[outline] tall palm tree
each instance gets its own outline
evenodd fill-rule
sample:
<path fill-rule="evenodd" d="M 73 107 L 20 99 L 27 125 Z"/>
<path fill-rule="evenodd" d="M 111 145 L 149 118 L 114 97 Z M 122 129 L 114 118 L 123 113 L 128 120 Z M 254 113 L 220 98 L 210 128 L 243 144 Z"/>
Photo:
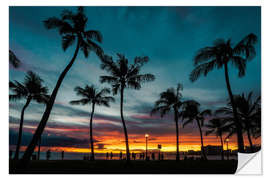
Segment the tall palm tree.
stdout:
<path fill-rule="evenodd" d="M 210 120 L 209 121 L 205 126 L 208 129 L 205 134 L 207 137 L 210 134 L 214 134 L 221 139 L 220 140 L 220 141 L 222 149 L 221 155 L 221 159 L 224 160 L 224 156 L 223 143 L 223 136 L 222 136 L 224 132 L 226 132 L 225 126 L 226 122 L 224 119 L 219 118 L 215 118 Z"/>
<path fill-rule="evenodd" d="M 167 89 L 165 92 L 160 93 L 160 98 L 155 103 L 155 107 L 152 109 L 151 114 L 151 115 L 154 113 L 159 112 L 161 116 L 162 117 L 171 111 L 173 111 L 174 115 L 174 119 L 176 127 L 176 153 L 177 151 L 176 157 L 176 161 L 179 161 L 180 159 L 179 148 L 179 127 L 178 122 L 179 114 L 179 110 L 182 105 L 182 96 L 181 92 L 183 89 L 182 83 L 181 85 L 179 82 L 176 89 L 172 88 Z"/>
<path fill-rule="evenodd" d="M 115 101 L 113 97 L 109 96 L 106 95 L 110 93 L 110 89 L 108 88 L 104 88 L 99 91 L 98 90 L 95 86 L 91 85 L 91 86 L 86 85 L 84 88 L 82 88 L 78 86 L 73 90 L 77 92 L 76 93 L 77 95 L 82 97 L 82 99 L 78 100 L 70 101 L 70 104 L 75 105 L 81 105 L 92 104 L 92 107 L 90 119 L 90 130 L 89 130 L 91 149 L 91 155 L 90 160 L 95 160 L 94 151 L 93 131 L 92 129 L 93 119 L 95 109 L 95 105 L 108 107 L 110 106 L 109 103 Z"/>
<path fill-rule="evenodd" d="M 207 161 L 207 157 L 204 148 L 203 140 L 202 127 L 204 124 L 205 117 L 211 115 L 211 110 L 207 109 L 203 111 L 200 111 L 199 108 L 200 104 L 197 102 L 193 100 L 190 100 L 183 102 L 182 111 L 180 114 L 184 122 L 183 123 L 183 127 L 188 124 L 193 123 L 194 119 L 199 129 L 201 142 L 201 148 L 202 158 Z"/>
<path fill-rule="evenodd" d="M 228 93 L 230 99 L 232 103 L 234 118 L 235 123 L 237 127 L 237 131 L 238 147 L 239 152 L 244 152 L 244 147 L 242 131 L 241 122 L 240 124 L 236 109 L 236 104 L 234 101 L 230 83 L 229 78 L 228 66 L 230 62 L 234 66 L 239 70 L 238 76 L 242 78 L 245 74 L 246 68 L 246 63 L 254 58 L 256 53 L 254 45 L 257 41 L 257 36 L 253 34 L 250 34 L 245 37 L 237 44 L 233 46 L 230 39 L 226 41 L 222 39 L 216 40 L 213 46 L 203 48 L 198 51 L 194 58 L 194 64 L 195 68 L 190 75 L 190 79 L 193 83 L 195 81 L 202 75 L 206 76 L 209 72 L 216 68 L 219 69 L 224 68 L 225 78 Z"/>
<path fill-rule="evenodd" d="M 87 58 L 91 51 L 95 52 L 97 55 L 101 57 L 103 53 L 101 47 L 95 42 L 102 42 L 102 37 L 100 32 L 95 30 L 85 30 L 87 21 L 88 19 L 85 14 L 83 7 L 79 7 L 76 13 L 74 13 L 68 10 L 63 11 L 60 18 L 54 17 L 49 18 L 43 22 L 47 29 L 58 29 L 59 33 L 62 38 L 62 47 L 64 51 L 69 47 L 74 44 L 75 40 L 77 42 L 76 47 L 74 54 L 72 58 L 66 67 L 62 72 L 59 77 L 51 95 L 42 118 L 34 135 L 31 141 L 24 154 L 23 158 L 24 162 L 29 160 L 39 140 L 48 120 L 57 95 L 59 89 L 66 75 L 72 66 L 80 50 L 81 50 L 86 58 Z"/>
<path fill-rule="evenodd" d="M 15 68 L 17 68 L 21 65 L 21 61 L 18 59 L 13 51 L 9 50 L 9 61 L 11 65 Z"/>
<path fill-rule="evenodd" d="M 129 64 L 128 59 L 126 59 L 124 55 L 118 54 L 117 55 L 118 58 L 117 61 L 113 61 L 112 57 L 105 55 L 102 62 L 101 67 L 101 69 L 105 70 L 110 74 L 107 76 L 101 76 L 100 78 L 100 82 L 103 83 L 108 83 L 112 85 L 112 91 L 115 96 L 119 91 L 120 93 L 120 112 L 125 136 L 126 148 L 126 153 L 127 161 L 131 160 L 130 159 L 129 147 L 128 142 L 128 135 L 126 126 L 123 114 L 124 90 L 127 88 L 131 88 L 137 90 L 141 89 L 141 83 L 150 82 L 150 81 L 154 81 L 155 77 L 154 75 L 150 74 L 140 74 L 141 69 L 143 65 L 149 61 L 149 57 L 135 57 L 134 62 L 135 63 Z"/>
<path fill-rule="evenodd" d="M 254 149 L 251 136 L 259 129 L 260 129 L 260 126 L 258 126 L 258 122 L 262 121 L 261 120 L 260 102 L 261 98 L 260 96 L 254 99 L 253 96 L 253 92 L 251 92 L 245 96 L 244 92 L 242 95 L 238 95 L 234 96 L 234 98 L 238 115 L 243 128 L 241 132 L 246 132 L 250 146 L 251 151 L 254 152 Z M 233 120 L 233 113 L 232 104 L 229 100 L 227 107 L 221 107 L 215 112 L 219 114 L 223 114 L 227 116 L 226 120 L 230 123 L 226 126 L 230 127 L 231 133 L 230 131 L 230 135 L 232 135 L 237 132 L 236 129 L 236 125 L 234 121 Z"/>
<path fill-rule="evenodd" d="M 257 111 L 254 122 L 255 127 L 252 129 L 252 134 L 253 138 L 257 139 L 257 138 L 261 137 L 261 106 L 259 103 L 259 106 L 256 111 Z"/>
<path fill-rule="evenodd" d="M 48 91 L 47 87 L 46 87 L 42 85 L 43 81 L 38 75 L 31 71 L 28 71 L 23 83 L 19 83 L 18 81 L 14 81 L 14 82 L 10 81 L 10 89 L 12 93 L 12 94 L 9 95 L 9 99 L 13 101 L 24 99 L 26 99 L 26 102 L 22 109 L 19 129 L 18 140 L 16 148 L 15 157 L 14 159 L 18 160 L 21 143 L 23 127 L 24 115 L 24 113 L 26 109 L 32 100 L 36 101 L 36 102 L 45 104 L 48 102 L 49 96 L 50 95 L 47 95 Z"/>

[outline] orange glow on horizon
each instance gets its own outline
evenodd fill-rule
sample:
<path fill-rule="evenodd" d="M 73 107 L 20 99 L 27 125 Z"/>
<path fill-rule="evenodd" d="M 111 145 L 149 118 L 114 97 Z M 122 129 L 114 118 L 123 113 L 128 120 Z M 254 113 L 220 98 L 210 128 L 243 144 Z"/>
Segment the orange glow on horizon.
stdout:
<path fill-rule="evenodd" d="M 161 144 L 162 146 L 161 152 L 176 152 L 176 147 L 175 136 L 171 137 L 172 136 L 164 137 L 153 137 L 149 133 L 148 140 L 148 147 L 149 151 L 158 151 L 157 144 Z M 108 153 L 106 152 L 118 153 L 121 151 L 125 154 L 125 144 L 123 140 L 118 135 L 118 138 L 101 137 L 103 141 L 99 140 L 99 144 L 101 141 L 104 145 L 104 147 L 99 149 L 97 142 L 95 145 L 95 153 Z M 201 151 L 201 146 L 200 142 L 199 137 L 180 136 L 180 141 L 179 150 L 185 152 L 191 150 L 196 151 Z M 62 152 L 60 151 L 79 153 L 91 153 L 90 148 L 70 147 L 63 147 L 57 146 L 55 147 L 41 146 L 41 151 L 44 152 L 49 149 L 54 152 Z M 129 140 L 129 146 L 131 152 L 139 153 L 145 151 L 145 135 L 140 137 L 141 138 L 136 137 L 136 142 L 133 142 L 135 138 L 131 136 Z M 204 138 L 204 146 L 211 145 L 216 146 L 220 146 L 219 140 L 214 136 L 208 136 Z M 232 150 L 236 150 L 237 148 L 236 137 L 230 138 L 228 144 L 228 148 Z M 260 138 L 254 141 L 254 145 L 260 144 Z M 223 149 L 226 150 L 227 148 L 227 142 L 224 142 Z M 26 148 L 26 146 L 22 146 L 21 150 L 24 151 Z M 248 146 L 247 141 L 245 136 L 245 145 Z M 37 146 L 35 150 L 37 152 Z"/>

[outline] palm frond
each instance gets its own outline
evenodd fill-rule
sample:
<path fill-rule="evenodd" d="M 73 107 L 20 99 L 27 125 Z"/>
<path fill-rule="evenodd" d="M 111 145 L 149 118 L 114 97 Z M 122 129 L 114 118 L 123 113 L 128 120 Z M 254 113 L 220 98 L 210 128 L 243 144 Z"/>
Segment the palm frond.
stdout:
<path fill-rule="evenodd" d="M 88 58 L 90 51 L 90 47 L 88 43 L 87 43 L 83 40 L 82 40 L 80 45 L 80 49 L 81 49 L 85 57 Z"/>
<path fill-rule="evenodd" d="M 195 67 L 195 68 L 190 74 L 189 78 L 192 82 L 196 81 L 201 75 L 207 76 L 206 75 L 216 67 L 216 60 L 212 60 L 212 61 L 202 64 L 199 65 Z"/>
<path fill-rule="evenodd" d="M 10 95 L 9 96 L 9 100 L 11 101 L 15 101 L 19 100 L 23 98 L 24 98 L 26 97 L 21 94 L 12 94 Z"/>
<path fill-rule="evenodd" d="M 86 37 L 90 40 L 94 40 L 100 43 L 101 43 L 103 38 L 101 32 L 94 30 L 90 30 L 85 32 Z"/>
<path fill-rule="evenodd" d="M 148 56 L 140 57 L 136 56 L 138 57 L 135 57 L 134 61 L 134 65 L 140 67 L 147 63 L 148 61 L 149 63 L 149 57 Z"/>
<path fill-rule="evenodd" d="M 257 39 L 258 39 L 256 35 L 252 33 L 250 34 L 245 37 L 235 46 L 234 51 L 235 53 L 240 55 L 243 54 L 245 55 L 245 59 L 247 60 L 251 60 L 255 57 L 256 53 L 254 45 L 257 43 Z"/>
<path fill-rule="evenodd" d="M 91 100 L 87 98 L 82 98 L 84 99 L 70 101 L 70 104 L 73 105 L 85 105 L 91 103 L 89 102 L 93 102 Z"/>
<path fill-rule="evenodd" d="M 100 76 L 100 82 L 102 83 L 106 83 L 104 82 L 111 84 L 117 84 L 118 83 L 118 79 L 116 77 L 110 76 Z"/>
<path fill-rule="evenodd" d="M 246 67 L 246 60 L 239 56 L 232 56 L 231 61 L 234 66 L 238 69 L 238 75 L 239 77 L 243 77 L 245 75 Z"/>
<path fill-rule="evenodd" d="M 50 18 L 46 19 L 48 20 L 43 21 L 45 27 L 48 29 L 61 28 L 63 25 L 63 21 L 60 19 L 56 17 L 52 17 Z"/>
<path fill-rule="evenodd" d="M 62 38 L 62 47 L 64 51 L 73 44 L 75 40 L 75 36 L 73 35 L 72 35 L 66 34 L 68 35 L 64 35 Z"/>
<path fill-rule="evenodd" d="M 135 81 L 139 83 L 150 82 L 155 80 L 155 76 L 152 74 L 141 74 L 139 75 L 133 76 L 129 78 L 129 81 Z"/>
<path fill-rule="evenodd" d="M 215 47 L 208 47 L 202 48 L 198 51 L 193 59 L 194 65 L 196 66 L 201 64 L 202 63 L 209 63 L 209 61 L 214 61 L 212 60 L 216 59 L 217 55 L 217 51 L 218 51 L 217 47 L 213 46 Z M 219 46 L 219 44 L 216 44 L 216 46 Z"/>
<path fill-rule="evenodd" d="M 190 118 L 188 118 L 185 122 L 182 118 L 183 122 L 183 128 L 188 124 L 192 123 L 194 119 Z"/>
<path fill-rule="evenodd" d="M 18 68 L 20 66 L 21 62 L 11 50 L 9 50 L 9 62 L 14 66 L 12 67 Z"/>
<path fill-rule="evenodd" d="M 89 46 L 89 50 L 94 52 L 100 59 L 103 59 L 104 54 L 103 50 L 99 45 L 92 41 L 88 39 L 87 40 Z"/>

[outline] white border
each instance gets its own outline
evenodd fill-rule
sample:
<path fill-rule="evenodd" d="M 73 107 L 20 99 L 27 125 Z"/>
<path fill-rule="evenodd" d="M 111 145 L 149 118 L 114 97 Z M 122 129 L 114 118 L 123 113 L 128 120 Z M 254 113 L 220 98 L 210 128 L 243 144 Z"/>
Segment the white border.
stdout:
<path fill-rule="evenodd" d="M 48 179 L 48 176 L 24 175 L 25 176 L 12 175 L 8 175 L 8 153 L 7 149 L 8 143 L 8 123 L 7 119 L 8 115 L 8 96 L 7 98 L 8 90 L 7 83 L 8 85 L 8 52 L 7 54 L 8 47 L 7 45 L 9 41 L 8 36 L 8 6 L 75 6 L 79 5 L 90 6 L 162 6 L 262 6 L 262 78 L 262 90 L 263 120 L 263 139 L 267 139 L 270 138 L 268 127 L 270 129 L 270 116 L 266 112 L 270 105 L 270 85 L 269 81 L 270 73 L 270 57 L 268 53 L 270 46 L 270 32 L 269 23 L 270 11 L 269 0 L 143 0 L 69 0 L 1 0 L 0 13 L 0 21 L 2 25 L 0 29 L 1 33 L 0 50 L 1 50 L 0 69 L 1 67 L 0 81 L 2 85 L 0 89 L 1 114 L 0 131 L 1 135 L 0 164 L 1 179 L 11 178 L 12 179 L 33 179 Z M 139 175 L 141 176 L 125 175 L 118 176 L 110 175 L 80 175 L 79 178 L 82 179 L 97 178 L 115 180 L 113 179 L 122 180 L 120 179 L 127 180 L 125 179 L 134 180 L 139 178 L 148 179 L 150 178 L 161 179 L 167 178 L 163 175 L 152 177 L 152 175 Z M 195 175 L 170 175 L 169 178 L 172 179 L 186 178 L 197 179 L 205 178 L 210 179 L 222 179 L 235 178 L 239 179 L 243 178 L 245 179 L 264 178 L 267 176 L 236 176 L 214 175 L 209 176 Z M 269 152 L 262 155 L 266 162 L 270 160 L 270 156 Z M 263 142 L 262 149 L 269 149 L 269 143 Z M 75 175 L 61 175 L 68 179 L 73 179 Z M 264 170 L 264 174 L 269 175 L 270 171 Z M 59 175 L 50 175 L 50 177 L 57 178 Z"/>

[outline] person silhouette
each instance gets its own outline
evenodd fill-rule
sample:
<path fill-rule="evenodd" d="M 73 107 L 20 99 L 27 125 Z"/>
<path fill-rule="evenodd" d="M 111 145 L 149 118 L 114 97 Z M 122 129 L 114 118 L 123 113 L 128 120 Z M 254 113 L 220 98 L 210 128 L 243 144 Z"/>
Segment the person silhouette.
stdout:
<path fill-rule="evenodd" d="M 155 154 L 153 153 L 150 155 L 152 156 L 152 160 L 155 160 Z"/>
<path fill-rule="evenodd" d="M 49 150 L 51 149 L 47 150 L 46 155 L 47 160 L 49 160 L 51 156 L 51 151 Z"/>
<path fill-rule="evenodd" d="M 113 157 L 113 153 L 111 151 L 110 155 L 111 161 Z"/>
<path fill-rule="evenodd" d="M 110 159 L 109 158 L 109 153 L 107 151 L 106 156 L 106 160 Z"/>
<path fill-rule="evenodd" d="M 64 160 L 64 151 L 62 151 L 61 154 L 62 160 Z"/>
<path fill-rule="evenodd" d="M 120 155 L 119 156 L 120 160 L 122 160 L 122 151 L 120 151 Z"/>

